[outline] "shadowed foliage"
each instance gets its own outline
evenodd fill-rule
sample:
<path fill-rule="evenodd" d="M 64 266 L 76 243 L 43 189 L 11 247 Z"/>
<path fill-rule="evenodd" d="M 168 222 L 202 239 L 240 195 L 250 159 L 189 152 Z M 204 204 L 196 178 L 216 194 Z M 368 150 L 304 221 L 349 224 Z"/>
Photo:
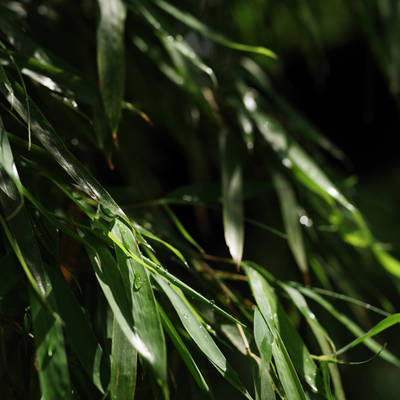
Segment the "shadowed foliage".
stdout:
<path fill-rule="evenodd" d="M 396 215 L 397 190 L 390 198 L 383 193 L 397 181 L 398 173 L 391 151 L 378 155 L 385 137 L 399 128 L 399 65 L 398 36 L 400 9 L 394 1 L 287 0 L 177 1 L 151 0 L 3 0 L 0 8 L 0 399 L 220 399 L 291 399 L 399 398 L 396 376 L 400 365 L 395 329 L 400 320 L 397 306 L 400 289 Z M 356 51 L 366 56 L 365 70 L 354 72 L 349 53 Z M 368 150 L 363 132 L 374 132 L 373 149 Z M 356 152 L 373 151 L 376 157 L 358 156 Z M 357 75 L 366 74 L 365 82 L 357 86 Z"/>

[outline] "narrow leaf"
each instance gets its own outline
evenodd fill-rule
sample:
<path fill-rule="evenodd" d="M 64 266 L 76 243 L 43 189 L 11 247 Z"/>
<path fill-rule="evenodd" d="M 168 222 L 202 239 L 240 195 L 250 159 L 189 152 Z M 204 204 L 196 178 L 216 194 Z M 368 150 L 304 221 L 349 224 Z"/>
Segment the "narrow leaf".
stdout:
<path fill-rule="evenodd" d="M 127 219 L 120 207 L 115 202 L 104 188 L 98 182 L 85 168 L 68 149 L 34 103 L 30 99 L 30 108 L 31 126 L 33 134 L 43 146 L 75 181 L 83 192 L 103 206 L 105 210 L 114 215 L 120 215 L 122 219 Z M 27 122 L 28 116 L 23 100 L 23 92 L 19 85 L 13 85 L 14 95 L 12 96 L 0 85 L 0 89 L 20 116 Z"/>
<path fill-rule="evenodd" d="M 229 382 L 247 398 L 252 399 L 246 388 L 242 384 L 237 374 L 229 365 L 225 357 L 203 325 L 194 313 L 188 302 L 181 291 L 176 287 L 171 285 L 162 278 L 154 274 L 155 279 L 169 299 L 176 311 L 183 325 L 196 344 L 209 360 L 227 381 Z"/>
<path fill-rule="evenodd" d="M 167 391 L 166 348 L 164 336 L 162 329 L 160 317 L 157 309 L 155 299 L 146 268 L 140 263 L 129 257 L 117 246 L 115 246 L 119 269 L 121 272 L 122 279 L 132 312 L 134 323 L 134 328 L 137 336 L 148 350 L 151 356 L 150 365 L 155 376 L 159 384 Z M 122 222 L 117 219 L 114 224 L 111 231 L 114 237 L 118 239 L 123 245 L 138 257 L 141 258 L 134 235 L 131 229 Z"/>
<path fill-rule="evenodd" d="M 124 54 L 124 33 L 126 14 L 126 7 L 124 1 L 120 0 L 99 0 L 100 16 L 97 31 L 97 56 L 99 75 L 100 87 L 106 114 L 108 118 L 114 139 L 116 138 L 124 94 L 125 75 Z"/>
<path fill-rule="evenodd" d="M 182 340 L 179 334 L 175 328 L 173 324 L 164 311 L 159 305 L 158 308 L 164 328 L 169 337 L 182 358 L 183 361 L 186 365 L 189 371 L 195 380 L 200 389 L 205 393 L 212 397 L 210 390 L 207 383 L 200 370 L 193 358 L 188 349 Z"/>
<path fill-rule="evenodd" d="M 274 339 L 272 345 L 272 353 L 280 379 L 285 390 L 288 400 L 306 399 L 305 394 L 286 348 L 276 324 L 276 318 L 277 307 L 272 290 L 262 275 L 245 263 L 241 263 L 249 279 L 250 285 L 258 306 L 265 322 L 265 330 L 268 329 L 272 334 Z M 309 370 L 304 373 L 309 384 L 315 380 L 316 371 L 312 372 L 308 369 L 313 364 L 307 358 L 303 358 L 304 368 Z M 306 349 L 304 344 L 302 348 Z"/>
<path fill-rule="evenodd" d="M 225 240 L 233 260 L 239 265 L 242 258 L 244 242 L 244 226 L 243 203 L 243 197 L 242 169 L 240 161 L 234 154 L 231 148 L 228 144 L 229 140 L 229 134 L 223 130 L 220 134 L 221 167 L 222 177 L 222 193 L 223 217 Z"/>
<path fill-rule="evenodd" d="M 154 3 L 166 12 L 178 20 L 216 42 L 226 47 L 236 50 L 261 54 L 273 58 L 277 58 L 276 54 L 272 51 L 264 47 L 247 45 L 230 40 L 221 34 L 213 30 L 195 18 L 189 13 L 181 11 L 169 3 L 162 0 L 153 0 Z"/>
<path fill-rule="evenodd" d="M 92 328 L 84 314 L 75 296 L 67 284 L 59 269 L 44 264 L 45 268 L 53 288 L 53 295 L 57 304 L 57 308 L 63 320 L 66 334 L 66 339 L 88 375 L 92 378 L 94 384 L 102 394 L 104 392 L 100 374 L 101 372 L 101 363 L 103 356 L 103 352 L 101 347 L 96 338 Z"/>
<path fill-rule="evenodd" d="M 353 341 L 336 352 L 336 355 L 339 355 L 358 345 L 362 343 L 367 339 L 378 334 L 383 331 L 400 322 L 400 312 L 389 316 L 382 320 L 367 332 Z"/>
<path fill-rule="evenodd" d="M 326 310 L 336 319 L 342 324 L 351 332 L 356 336 L 362 336 L 365 332 L 355 323 L 349 318 L 345 315 L 339 312 L 335 306 L 334 306 L 313 290 L 308 288 L 298 287 L 298 290 L 308 297 L 312 299 L 319 304 Z M 376 354 L 379 353 L 379 357 L 389 362 L 398 367 L 400 367 L 400 359 L 395 356 L 390 352 L 386 348 L 382 350 L 382 346 L 377 342 L 370 338 L 368 338 L 363 341 L 363 344 Z"/>
<path fill-rule="evenodd" d="M 137 363 L 137 352 L 125 335 L 121 329 L 116 319 L 114 317 L 112 336 L 111 365 L 111 380 L 110 384 L 111 398 L 113 400 L 118 400 L 133 399 L 134 397 L 136 385 Z"/>
<path fill-rule="evenodd" d="M 31 292 L 30 296 L 31 312 L 37 363 L 41 390 L 43 398 L 47 400 L 72 399 L 72 393 L 68 369 L 67 359 L 61 322 L 47 311 L 43 307 L 35 295 Z"/>
<path fill-rule="evenodd" d="M 305 318 L 313 333 L 324 355 L 328 356 L 335 352 L 335 347 L 332 340 L 324 329 L 319 323 L 314 313 L 310 309 L 305 299 L 299 291 L 285 284 L 281 284 L 281 285 L 293 302 L 298 308 Z M 345 399 L 345 396 L 339 372 L 337 365 L 333 364 L 329 364 L 327 367 L 331 376 L 337 400 L 338 399 Z M 326 397 L 331 397 L 330 389 L 329 385 L 325 385 Z"/>
<path fill-rule="evenodd" d="M 305 281 L 308 285 L 310 279 L 305 249 L 297 209 L 297 203 L 293 189 L 287 179 L 281 174 L 276 171 L 273 175 L 274 182 L 278 195 L 280 203 L 289 244 L 295 259 L 303 275 Z"/>

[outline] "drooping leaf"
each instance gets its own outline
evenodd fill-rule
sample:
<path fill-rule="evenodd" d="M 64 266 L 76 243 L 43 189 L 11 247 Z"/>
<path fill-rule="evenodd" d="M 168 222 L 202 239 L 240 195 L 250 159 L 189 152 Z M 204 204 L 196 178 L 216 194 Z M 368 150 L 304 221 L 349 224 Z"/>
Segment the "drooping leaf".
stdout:
<path fill-rule="evenodd" d="M 248 277 L 251 288 L 257 304 L 267 327 L 273 336 L 272 349 L 273 358 L 281 381 L 288 399 L 306 399 L 305 394 L 291 360 L 280 333 L 276 325 L 276 318 L 277 307 L 272 290 L 265 279 L 259 273 L 246 263 L 241 264 Z M 315 391 L 317 389 L 314 383 L 316 376 L 316 368 L 309 369 L 314 363 L 310 357 L 303 359 L 303 369 L 307 368 L 305 375 L 306 380 L 313 385 Z M 306 349 L 304 343 L 302 348 Z"/>
<path fill-rule="evenodd" d="M 132 312 L 135 333 L 139 339 L 150 353 L 149 360 L 152 370 L 158 382 L 163 388 L 166 393 L 167 390 L 166 349 L 164 335 L 162 330 L 160 317 L 157 309 L 153 291 L 150 282 L 147 270 L 144 266 L 128 256 L 117 246 L 115 246 L 118 264 L 125 290 Z M 141 258 L 134 235 L 131 229 L 122 222 L 116 219 L 111 231 L 113 236 L 128 249 L 138 257 Z"/>
<path fill-rule="evenodd" d="M 109 234 L 110 238 L 125 254 L 133 259 L 138 263 L 142 265 L 149 270 L 160 275 L 173 284 L 192 297 L 209 306 L 213 309 L 218 313 L 231 321 L 245 327 L 245 324 L 238 320 L 218 306 L 212 301 L 208 299 L 197 291 L 172 274 L 168 272 L 168 270 L 163 267 L 156 262 L 153 261 L 146 257 L 142 256 L 142 259 L 128 249 L 115 237 L 110 233 Z"/>
<path fill-rule="evenodd" d="M 205 36 L 222 45 L 236 50 L 261 54 L 269 57 L 276 58 L 276 54 L 272 51 L 264 47 L 247 45 L 230 40 L 221 34 L 216 32 L 195 18 L 191 14 L 182 11 L 175 7 L 171 4 L 162 0 L 153 0 L 154 3 L 166 12 L 193 29 L 198 31 Z"/>
<path fill-rule="evenodd" d="M 32 321 L 36 351 L 36 357 L 41 390 L 45 399 L 52 400 L 63 398 L 68 400 L 72 398 L 72 392 L 70 382 L 67 359 L 61 321 L 44 309 L 41 303 L 35 295 L 31 293 L 30 298 Z"/>
<path fill-rule="evenodd" d="M 309 275 L 306 252 L 305 250 L 297 208 L 297 203 L 294 192 L 289 182 L 282 174 L 275 172 L 273 175 L 274 182 L 276 187 L 278 196 L 280 201 L 283 218 L 288 238 L 288 242 L 297 263 L 303 275 L 305 281 L 309 284 Z"/>
<path fill-rule="evenodd" d="M 126 7 L 124 1 L 120 0 L 98 0 L 100 13 L 97 31 L 97 56 L 99 75 L 100 87 L 106 114 L 108 118 L 113 137 L 116 138 L 124 94 L 125 77 L 124 44 L 124 34 L 126 14 Z"/>
<path fill-rule="evenodd" d="M 204 377 L 195 361 L 174 326 L 172 322 L 162 308 L 159 305 L 158 308 L 164 328 L 169 337 L 182 358 L 188 369 L 195 380 L 200 389 L 209 396 L 212 397 L 209 387 Z"/>
<path fill-rule="evenodd" d="M 264 292 L 268 295 L 263 298 L 258 297 L 257 305 L 262 304 L 264 311 L 264 315 L 267 311 L 269 306 L 274 329 L 278 332 L 291 358 L 293 363 L 297 370 L 304 378 L 313 391 L 319 391 L 318 385 L 319 379 L 318 369 L 309 351 L 295 328 L 292 324 L 287 314 L 283 308 L 276 295 L 267 281 L 260 272 L 263 268 L 254 263 L 245 261 L 241 264 L 246 268 L 253 268 L 252 270 L 256 275 L 261 277 L 262 281 L 260 283 Z M 253 289 L 254 276 L 250 283 Z"/>
<path fill-rule="evenodd" d="M 230 383 L 246 397 L 251 400 L 252 398 L 248 391 L 241 382 L 237 374 L 228 363 L 225 357 L 203 325 L 203 324 L 193 312 L 182 292 L 176 287 L 170 284 L 160 277 L 154 276 L 157 282 L 168 297 L 172 305 L 175 309 L 183 325 L 196 344 L 209 360 L 222 375 Z"/>
<path fill-rule="evenodd" d="M 299 291 L 319 304 L 325 309 L 347 329 L 355 335 L 360 337 L 364 335 L 365 333 L 357 324 L 348 317 L 342 313 L 337 310 L 337 308 L 326 300 L 316 292 L 308 288 L 298 287 Z M 364 339 L 363 344 L 376 354 L 379 353 L 379 357 L 389 362 L 398 367 L 400 367 L 400 359 L 392 354 L 391 352 L 386 349 L 382 350 L 382 346 L 371 338 Z"/>
<path fill-rule="evenodd" d="M 224 225 L 225 241 L 229 249 L 231 255 L 236 264 L 239 265 L 242 259 L 244 242 L 244 228 L 242 175 L 242 169 L 240 159 L 236 157 L 230 146 L 229 134 L 221 130 L 220 137 L 221 166 L 222 184 L 223 221 Z"/>
<path fill-rule="evenodd" d="M 94 385 L 98 388 L 101 393 L 105 393 L 101 379 L 101 363 L 104 356 L 103 351 L 95 336 L 92 328 L 84 314 L 75 296 L 67 284 L 59 269 L 45 264 L 45 269 L 51 282 L 53 289 L 53 295 L 56 302 L 60 315 L 63 320 L 66 335 L 66 339 L 77 356 L 88 376 L 92 378 Z"/>
<path fill-rule="evenodd" d="M 332 340 L 318 321 L 314 313 L 310 310 L 306 301 L 300 292 L 293 288 L 283 283 L 282 286 L 293 302 L 298 308 L 305 318 L 311 329 L 320 347 L 323 354 L 327 356 L 335 352 L 335 347 Z M 337 365 L 329 364 L 327 367 L 331 376 L 337 400 L 338 399 L 345 399 L 345 395 L 339 372 Z M 325 393 L 328 398 L 332 398 L 330 387 L 329 385 L 325 385 Z M 322 370 L 327 366 L 322 365 Z"/>
<path fill-rule="evenodd" d="M 98 202 L 111 213 L 115 215 L 120 215 L 124 220 L 126 217 L 121 209 L 115 202 L 108 193 L 88 171 L 84 167 L 68 149 L 34 103 L 30 99 L 30 108 L 31 128 L 34 135 L 44 147 L 70 176 L 75 180 L 81 190 L 94 200 Z M 27 122 L 28 116 L 26 109 L 22 100 L 23 96 L 23 91 L 18 85 L 14 85 L 14 95 L 12 96 L 0 86 L 1 90 L 9 102 L 21 117 Z"/>
<path fill-rule="evenodd" d="M 374 336 L 400 322 L 400 312 L 389 316 L 382 320 L 367 332 L 353 341 L 347 345 L 343 347 L 336 352 L 336 355 L 339 355 L 360 344 L 371 337 Z"/>
<path fill-rule="evenodd" d="M 134 399 L 137 375 L 137 352 L 136 350 L 129 341 L 121 329 L 116 319 L 114 317 L 112 336 L 111 365 L 111 380 L 110 384 L 111 398 L 113 400 L 117 400 Z"/>

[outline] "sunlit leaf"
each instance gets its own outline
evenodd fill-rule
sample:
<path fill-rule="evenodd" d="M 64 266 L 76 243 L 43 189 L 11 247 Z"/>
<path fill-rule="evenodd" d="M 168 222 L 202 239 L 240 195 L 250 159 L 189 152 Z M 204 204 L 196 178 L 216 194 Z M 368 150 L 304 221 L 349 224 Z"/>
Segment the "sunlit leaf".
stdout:
<path fill-rule="evenodd" d="M 272 354 L 281 381 L 288 399 L 306 399 L 305 394 L 291 360 L 276 324 L 276 305 L 273 293 L 266 280 L 255 270 L 247 264 L 241 263 L 249 279 L 250 285 L 260 311 L 265 323 L 265 327 L 271 332 L 273 338 L 272 347 Z M 308 383 L 312 383 L 315 379 L 316 375 L 316 367 L 313 372 L 309 370 L 306 373 L 306 379 L 308 379 Z M 311 358 L 304 358 L 305 368 L 314 364 Z"/>
<path fill-rule="evenodd" d="M 242 169 L 240 159 L 236 157 L 228 143 L 231 143 L 228 133 L 223 131 L 220 135 L 221 167 L 222 175 L 222 191 L 223 221 L 224 225 L 225 241 L 228 247 L 233 260 L 239 265 L 242 258 L 244 242 L 244 218 L 243 213 L 242 180 Z"/>
<path fill-rule="evenodd" d="M 164 335 L 162 330 L 160 317 L 157 308 L 153 292 L 147 271 L 144 266 L 126 255 L 117 245 L 115 248 L 118 264 L 126 294 L 133 317 L 135 334 L 142 345 L 148 352 L 148 358 L 154 374 L 157 378 L 159 384 L 163 386 L 164 390 L 167 390 L 166 383 L 167 379 L 166 366 L 166 351 Z M 122 222 L 116 220 L 112 228 L 112 233 L 114 237 L 120 241 L 123 245 L 140 258 L 141 256 L 136 243 L 132 230 Z"/>

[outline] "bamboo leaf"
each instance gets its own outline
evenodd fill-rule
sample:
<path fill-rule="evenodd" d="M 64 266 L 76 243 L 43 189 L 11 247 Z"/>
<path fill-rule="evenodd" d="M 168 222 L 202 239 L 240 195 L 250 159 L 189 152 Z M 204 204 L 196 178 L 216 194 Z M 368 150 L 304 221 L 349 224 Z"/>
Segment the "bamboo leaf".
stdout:
<path fill-rule="evenodd" d="M 275 315 L 277 311 L 276 301 L 270 287 L 265 279 L 255 270 L 245 263 L 241 264 L 248 277 L 252 292 L 266 325 L 266 329 L 269 329 L 273 336 L 272 351 L 273 358 L 283 387 L 289 400 L 306 399 L 305 394 L 280 334 L 283 330 L 279 331 L 276 325 L 276 319 Z M 317 390 L 314 383 L 316 376 L 316 367 L 314 372 L 310 372 L 309 367 L 315 363 L 308 361 L 312 358 L 305 357 L 302 361 L 305 369 L 307 368 L 305 377 L 308 383 L 313 385 L 314 390 Z M 306 349 L 304 343 L 302 348 Z"/>
<path fill-rule="evenodd" d="M 256 400 L 274 400 L 276 399 L 274 391 L 272 386 L 270 374 L 268 370 L 268 364 L 262 357 L 260 360 L 256 360 L 255 363 L 257 368 L 257 372 L 253 372 L 253 377 L 255 390 L 255 394 Z"/>
<path fill-rule="evenodd" d="M 155 279 L 169 299 L 176 311 L 183 325 L 196 344 L 209 360 L 221 374 L 221 375 L 247 398 L 251 400 L 251 396 L 241 382 L 237 374 L 229 365 L 225 357 L 205 328 L 201 322 L 193 312 L 182 292 L 176 287 L 171 285 L 162 278 L 155 275 L 153 275 Z"/>
<path fill-rule="evenodd" d="M 112 132 L 113 137 L 116 138 L 124 94 L 125 75 L 124 54 L 124 31 L 126 15 L 126 8 L 125 3 L 121 0 L 99 0 L 100 16 L 97 31 L 97 56 L 99 75 L 100 87 L 106 114 L 108 118 Z"/>
<path fill-rule="evenodd" d="M 327 356 L 335 352 L 335 347 L 332 340 L 324 329 L 319 323 L 314 313 L 310 310 L 306 301 L 299 291 L 285 284 L 281 284 L 281 285 L 293 302 L 298 308 L 305 318 L 317 340 L 323 354 Z M 327 368 L 328 368 L 334 386 L 336 398 L 339 399 L 345 399 L 345 395 L 337 365 L 333 364 L 329 364 Z M 331 390 L 329 385 L 325 384 L 325 390 L 327 398 L 332 398 Z M 326 368 L 322 365 L 322 369 Z"/>
<path fill-rule="evenodd" d="M 239 43 L 230 40 L 221 34 L 213 30 L 195 18 L 189 13 L 181 11 L 169 3 L 162 0 L 152 0 L 156 5 L 175 18 L 193 29 L 198 31 L 205 36 L 226 47 L 236 50 L 261 54 L 273 58 L 277 58 L 276 54 L 272 51 L 264 47 L 258 46 L 252 46 Z"/>
<path fill-rule="evenodd" d="M 116 261 L 101 241 L 80 230 L 80 235 L 85 241 L 85 247 L 100 286 L 104 294 L 116 320 L 127 339 L 142 357 L 150 364 L 153 360 L 153 355 L 134 330 L 134 324 L 132 314 L 132 310 L 126 294 L 124 284 L 122 280 L 121 275 L 117 267 Z"/>
<path fill-rule="evenodd" d="M 365 332 L 353 321 L 345 315 L 337 310 L 338 309 L 313 290 L 308 288 L 298 287 L 299 291 L 319 304 L 326 310 L 336 319 L 351 332 L 356 336 L 363 336 Z M 379 357 L 389 362 L 398 367 L 400 367 L 400 359 L 399 359 L 386 349 L 382 350 L 382 346 L 377 342 L 370 338 L 366 338 L 362 343 L 373 352 L 377 355 L 379 352 Z"/>
<path fill-rule="evenodd" d="M 45 264 L 45 270 L 48 275 L 53 288 L 53 295 L 57 304 L 57 308 L 63 320 L 66 335 L 66 339 L 77 356 L 88 375 L 92 378 L 94 385 L 98 388 L 101 393 L 105 392 L 101 380 L 101 364 L 104 360 L 103 351 L 95 336 L 92 328 L 84 314 L 75 296 L 67 284 L 59 269 L 49 266 Z"/>
<path fill-rule="evenodd" d="M 162 308 L 158 304 L 158 308 L 164 328 L 169 337 L 182 358 L 188 369 L 192 375 L 200 389 L 210 397 L 212 397 L 212 394 L 208 385 L 200 370 L 188 349 L 182 340 L 179 334 L 175 328 L 172 322 Z"/>
<path fill-rule="evenodd" d="M 245 327 L 246 325 L 228 313 L 218 306 L 212 301 L 208 299 L 172 274 L 166 269 L 157 263 L 143 256 L 141 258 L 139 257 L 124 246 L 116 237 L 109 233 L 110 238 L 127 256 L 131 257 L 138 263 L 142 265 L 150 271 L 159 275 L 163 277 L 168 281 L 172 283 L 183 291 L 190 295 L 191 297 L 195 298 L 205 305 L 209 306 L 213 309 L 219 314 L 223 316 L 233 322 Z"/>
<path fill-rule="evenodd" d="M 280 202 L 285 226 L 288 238 L 288 242 L 297 263 L 303 275 L 305 282 L 309 284 L 309 273 L 306 254 L 297 209 L 297 203 L 294 192 L 289 182 L 282 174 L 276 172 L 272 174 Z"/>
<path fill-rule="evenodd" d="M 265 362 L 266 366 L 271 362 L 272 352 L 272 344 L 274 339 L 272 333 L 266 325 L 261 314 L 257 308 L 256 308 L 254 312 L 254 338 L 261 356 Z"/>
<path fill-rule="evenodd" d="M 167 390 L 166 349 L 164 335 L 162 330 L 160 317 L 156 305 L 155 299 L 146 268 L 140 263 L 129 257 L 115 244 L 115 249 L 119 268 L 127 297 L 131 308 L 134 322 L 134 328 L 138 338 L 148 350 L 150 354 L 149 359 L 151 368 L 158 382 L 163 388 L 166 394 Z M 111 231 L 114 237 L 127 248 L 138 257 L 141 258 L 133 232 L 122 222 L 116 219 Z"/>
<path fill-rule="evenodd" d="M 362 343 L 369 338 L 376 335 L 381 332 L 400 322 L 400 312 L 389 316 L 383 319 L 367 332 L 350 343 L 337 351 L 336 355 L 342 354 L 352 348 Z"/>
<path fill-rule="evenodd" d="M 101 204 L 108 213 L 119 215 L 125 220 L 126 217 L 121 209 L 115 202 L 108 193 L 88 171 L 83 166 L 69 150 L 58 136 L 50 124 L 41 113 L 35 104 L 30 99 L 30 106 L 31 128 L 34 135 L 44 147 L 70 176 L 74 179 L 80 189 L 84 192 L 91 198 Z M 18 85 L 14 85 L 14 95 L 12 96 L 0 86 L 1 90 L 9 102 L 23 119 L 27 123 L 28 117 L 22 98 L 23 96 L 23 91 Z"/>
<path fill-rule="evenodd" d="M 228 133 L 223 130 L 220 134 L 221 167 L 222 179 L 222 193 L 223 217 L 225 240 L 231 255 L 236 264 L 239 266 L 243 255 L 244 237 L 243 197 L 242 168 L 240 162 L 232 153 L 232 150 L 228 144 L 230 143 Z"/>
<path fill-rule="evenodd" d="M 41 390 L 44 398 L 50 400 L 56 400 L 62 398 L 67 400 L 72 399 L 72 392 L 70 384 L 69 374 L 61 321 L 46 311 L 36 296 L 31 293 L 30 298 L 32 321 L 36 351 L 36 357 Z"/>
<path fill-rule="evenodd" d="M 121 329 L 116 319 L 114 317 L 112 336 L 111 365 L 111 380 L 110 384 L 111 398 L 113 400 L 118 400 L 133 399 L 135 394 L 137 369 L 137 352 L 125 335 Z"/>

